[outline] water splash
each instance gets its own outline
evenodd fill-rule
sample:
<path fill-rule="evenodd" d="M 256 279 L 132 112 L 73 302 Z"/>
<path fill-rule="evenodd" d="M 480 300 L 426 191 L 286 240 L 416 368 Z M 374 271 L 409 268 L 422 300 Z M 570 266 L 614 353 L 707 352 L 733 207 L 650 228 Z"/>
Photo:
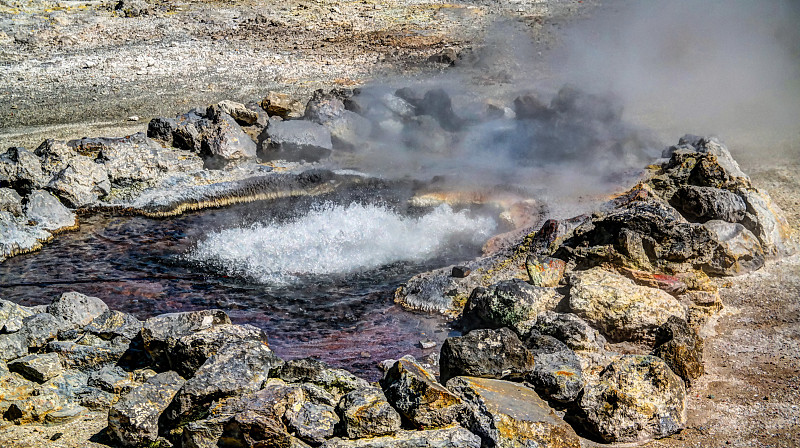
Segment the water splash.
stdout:
<path fill-rule="evenodd" d="M 486 216 L 471 216 L 465 211 L 455 211 L 447 205 L 442 205 L 419 217 L 404 216 L 385 206 L 353 203 L 347 206 L 327 203 L 315 208 L 302 217 L 283 223 L 260 223 L 244 228 L 227 229 L 211 234 L 186 255 L 189 260 L 230 275 L 266 284 L 287 284 L 309 275 L 349 274 L 366 271 L 397 262 L 421 262 L 435 257 L 443 251 L 460 244 L 479 245 L 492 235 L 497 224 Z"/>

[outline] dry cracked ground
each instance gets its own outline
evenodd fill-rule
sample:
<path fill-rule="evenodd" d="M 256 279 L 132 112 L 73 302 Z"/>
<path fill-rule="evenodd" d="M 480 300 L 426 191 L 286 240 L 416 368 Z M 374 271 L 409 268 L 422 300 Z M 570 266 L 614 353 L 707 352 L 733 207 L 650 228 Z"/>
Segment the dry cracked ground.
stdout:
<path fill-rule="evenodd" d="M 290 1 L 123 1 L 116 9 L 118 1 L 0 1 L 0 148 L 18 145 L 33 148 L 43 139 L 123 135 L 142 130 L 153 116 L 171 116 L 189 108 L 222 100 L 253 101 L 272 88 L 290 92 L 301 98 L 317 88 L 352 87 L 374 78 L 430 76 L 447 69 L 446 65 L 428 62 L 428 57 L 449 48 L 459 52 L 482 43 L 498 18 L 522 26 L 543 50 L 556 42 L 559 26 L 598 7 L 594 2 L 566 1 L 478 1 L 449 4 L 427 0 Z M 795 447 L 800 445 L 800 255 L 773 262 L 757 273 L 726 280 L 722 292 L 726 308 L 706 342 L 706 375 L 690 391 L 688 426 L 682 433 L 644 445 L 655 447 Z M 786 213 L 793 228 L 800 233 L 800 138 L 794 136 L 788 145 L 793 157 L 742 161 L 758 186 L 767 190 Z M 55 427 L 14 427 L 0 432 L 0 445 L 7 447 L 79 447 L 104 446 L 105 415 L 90 414 L 78 421 Z"/>

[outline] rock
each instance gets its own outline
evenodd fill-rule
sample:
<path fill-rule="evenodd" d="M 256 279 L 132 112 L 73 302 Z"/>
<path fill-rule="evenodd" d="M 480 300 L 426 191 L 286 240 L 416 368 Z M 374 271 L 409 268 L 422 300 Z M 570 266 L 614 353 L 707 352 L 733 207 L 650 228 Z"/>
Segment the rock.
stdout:
<path fill-rule="evenodd" d="M 334 435 L 334 431 L 340 420 L 333 407 L 306 401 L 301 404 L 298 409 L 287 409 L 285 416 L 287 426 L 295 436 L 315 446 L 321 444 Z"/>
<path fill-rule="evenodd" d="M 732 223 L 740 222 L 744 218 L 746 210 L 746 204 L 741 197 L 732 192 L 710 187 L 701 187 L 690 185 L 685 185 L 680 187 L 670 200 L 670 204 L 680 211 L 682 215 L 692 222 L 705 222 L 711 220 L 720 220 Z"/>
<path fill-rule="evenodd" d="M 461 420 L 463 426 L 482 438 L 482 446 L 492 446 L 500 448 L 523 447 L 540 447 L 577 448 L 581 447 L 580 440 L 572 428 L 556 415 L 550 407 L 531 389 L 515 383 L 499 380 L 464 377 L 455 377 L 447 382 L 447 388 L 461 397 L 466 405 L 466 411 Z"/>
<path fill-rule="evenodd" d="M 458 59 L 458 56 L 455 50 L 451 48 L 446 48 L 441 51 L 435 54 L 428 57 L 428 61 L 431 62 L 449 65 L 453 66 Z"/>
<path fill-rule="evenodd" d="M 6 300 L 0 299 L 0 334 L 18 332 L 22 327 L 24 318 L 33 315 L 33 312 L 28 308 Z"/>
<path fill-rule="evenodd" d="M 102 164 L 96 163 L 87 156 L 77 155 L 70 159 L 66 167 L 59 171 L 48 184 L 47 188 L 73 208 L 82 208 L 96 203 L 98 199 L 109 193 L 111 186 L 106 169 Z"/>
<path fill-rule="evenodd" d="M 566 267 L 566 263 L 562 260 L 546 257 L 543 258 L 534 256 L 529 256 L 526 260 L 526 269 L 530 279 L 529 283 L 534 286 L 543 287 L 557 287 L 563 277 Z"/>
<path fill-rule="evenodd" d="M 397 361 L 393 365 L 384 375 L 381 381 L 381 385 L 388 401 L 403 417 L 417 428 L 426 429 L 445 427 L 453 423 L 462 409 L 461 400 L 436 381 L 435 377 L 421 366 L 412 357 L 404 357 Z"/>
<path fill-rule="evenodd" d="M 357 377 L 351 373 L 345 370 L 331 368 L 322 362 L 307 358 L 304 359 L 292 360 L 286 362 L 277 374 L 277 377 L 285 381 L 293 383 L 311 383 L 320 387 L 326 392 L 331 394 L 336 404 L 340 400 L 342 396 L 353 391 L 369 387 L 369 383 L 365 380 Z"/>
<path fill-rule="evenodd" d="M 465 336 L 447 338 L 442 346 L 440 358 L 440 378 L 444 382 L 455 376 L 470 376 L 486 378 L 496 378 L 521 379 L 534 368 L 534 359 L 532 355 L 525 347 L 514 332 L 507 328 L 503 328 L 496 330 L 483 329 L 472 331 Z"/>
<path fill-rule="evenodd" d="M 545 120 L 549 120 L 555 116 L 555 111 L 551 109 L 533 93 L 529 93 L 518 97 L 513 102 L 513 110 L 517 118 L 522 119 Z"/>
<path fill-rule="evenodd" d="M 468 299 L 461 319 L 463 327 L 467 331 L 476 328 L 497 328 L 508 327 L 512 329 L 518 334 L 524 336 L 535 322 L 536 316 L 542 312 L 554 309 L 562 298 L 554 289 L 533 286 L 519 279 L 498 282 L 488 288 L 477 287 L 473 290 Z"/>
<path fill-rule="evenodd" d="M 166 420 L 173 423 L 188 419 L 192 421 L 190 417 L 204 412 L 213 401 L 223 398 L 259 390 L 267 379 L 271 370 L 280 367 L 281 362 L 266 345 L 257 341 L 248 341 L 240 343 L 232 343 L 221 348 L 218 353 L 209 357 L 206 361 L 184 385 L 176 396 L 166 415 Z"/>
<path fill-rule="evenodd" d="M 316 90 L 312 95 L 311 99 L 307 102 L 304 115 L 305 120 L 311 121 L 320 124 L 330 121 L 340 116 L 345 110 L 343 101 L 348 95 L 342 91 L 333 90 L 327 94 L 321 90 Z"/>
<path fill-rule="evenodd" d="M 796 249 L 790 240 L 791 228 L 779 207 L 773 203 L 771 199 L 766 193 L 759 191 L 746 191 L 741 193 L 747 207 L 747 215 L 741 223 L 758 238 L 765 252 L 770 255 L 777 255 L 793 253 Z"/>
<path fill-rule="evenodd" d="M 431 430 L 413 431 L 399 431 L 395 435 L 353 440 L 335 438 L 324 443 L 320 448 L 477 448 L 481 447 L 481 439 L 469 431 L 459 426 L 453 426 L 448 428 Z"/>
<path fill-rule="evenodd" d="M 443 129 L 452 132 L 460 130 L 464 123 L 464 120 L 457 116 L 453 110 L 452 101 L 449 94 L 444 89 L 433 89 L 426 92 L 422 99 L 416 106 L 417 115 L 428 115 L 434 117 Z"/>
<path fill-rule="evenodd" d="M 429 115 L 422 115 L 413 117 L 406 123 L 399 136 L 401 140 L 410 150 L 428 153 L 444 154 L 451 149 L 454 142 L 453 134 L 445 131 L 437 120 L 433 117 Z"/>
<path fill-rule="evenodd" d="M 211 356 L 217 353 L 224 345 L 249 341 L 261 342 L 267 347 L 267 336 L 264 331 L 251 325 L 221 324 L 195 332 L 180 338 L 176 343 L 172 357 L 174 361 L 172 364 L 174 369 L 185 378 L 190 378 L 199 367 Z"/>
<path fill-rule="evenodd" d="M 8 188 L 0 188 L 0 211 L 6 211 L 17 217 L 21 216 L 23 211 L 22 208 L 22 198 L 15 190 Z"/>
<path fill-rule="evenodd" d="M 401 419 L 399 414 L 387 401 L 382 390 L 373 386 L 355 390 L 342 397 L 337 406 L 336 410 L 340 417 L 346 436 L 352 439 L 388 435 L 394 434 L 400 429 Z"/>
<path fill-rule="evenodd" d="M 639 442 L 654 438 L 666 437 L 683 429 L 686 423 L 686 399 L 683 381 L 660 359 L 652 356 L 627 355 L 612 363 L 603 370 L 597 383 L 587 385 L 580 403 L 588 429 L 595 433 L 605 442 Z"/>
<path fill-rule="evenodd" d="M 72 229 L 78 227 L 78 221 L 76 215 L 66 207 L 54 196 L 50 193 L 44 190 L 34 190 L 27 198 L 27 202 L 25 206 L 25 214 L 28 219 L 36 222 L 36 225 L 43 229 L 54 233 L 66 229 Z"/>
<path fill-rule="evenodd" d="M 710 274 L 725 275 L 729 276 L 739 275 L 760 269 L 765 263 L 765 254 L 757 238 L 741 224 L 736 224 L 718 220 L 707 221 L 703 226 L 711 233 L 712 237 L 718 244 L 705 270 Z"/>
<path fill-rule="evenodd" d="M 270 120 L 269 124 L 259 137 L 260 147 L 259 157 L 266 160 L 281 159 L 293 161 L 301 160 L 312 161 L 317 161 L 330 155 L 333 146 L 330 131 L 324 126 L 309 121 L 299 120 L 282 121 Z"/>
<path fill-rule="evenodd" d="M 112 339 L 119 336 L 122 336 L 128 339 L 134 339 L 139 333 L 143 325 L 137 318 L 131 315 L 114 310 L 108 310 L 94 318 L 83 330 L 88 333 L 92 333 L 105 339 Z"/>
<path fill-rule="evenodd" d="M 583 375 L 580 361 L 574 352 L 562 342 L 550 336 L 541 335 L 534 332 L 525 339 L 525 344 L 534 356 L 535 362 L 534 369 L 526 377 L 526 381 L 532 384 L 539 395 L 543 398 L 562 403 L 569 403 L 575 401 L 584 388 Z"/>
<path fill-rule="evenodd" d="M 257 145 L 241 128 L 231 116 L 225 113 L 220 113 L 215 116 L 212 128 L 205 134 L 200 155 L 204 158 L 205 168 L 216 169 L 221 168 L 232 162 L 257 158 Z"/>
<path fill-rule="evenodd" d="M 195 332 L 210 328 L 215 325 L 230 324 L 230 319 L 223 310 L 203 310 L 199 311 L 164 314 L 150 318 L 144 322 L 141 332 L 145 350 L 153 360 L 155 365 L 165 369 L 170 369 L 173 361 L 175 365 L 179 365 L 179 360 L 172 360 L 171 356 L 179 339 Z"/>
<path fill-rule="evenodd" d="M 47 344 L 47 350 L 53 352 L 58 353 L 62 360 L 64 367 L 68 369 L 76 369 L 84 371 L 89 370 L 94 370 L 104 365 L 111 363 L 117 363 L 130 348 L 130 340 L 123 337 L 117 337 L 112 340 L 108 341 L 98 338 L 98 341 L 91 341 L 91 345 L 85 338 L 79 343 L 71 341 L 52 341 Z"/>
<path fill-rule="evenodd" d="M 453 266 L 451 276 L 457 278 L 464 278 L 468 276 L 471 272 L 471 271 L 468 267 L 464 266 Z"/>
<path fill-rule="evenodd" d="M 22 331 L 26 335 L 28 347 L 36 348 L 40 348 L 44 346 L 50 341 L 56 338 L 59 331 L 74 327 L 74 326 L 62 318 L 46 313 L 38 313 L 24 318 Z"/>
<path fill-rule="evenodd" d="M 35 189 L 41 189 L 47 184 L 49 177 L 42 169 L 42 162 L 36 154 L 32 153 L 21 147 L 11 147 L 2 155 L 0 155 L 0 184 L 5 184 L 18 191 L 27 193 Z"/>
<path fill-rule="evenodd" d="M 114 10 L 119 14 L 130 18 L 144 16 L 152 14 L 152 10 L 149 4 L 143 0 L 119 0 L 114 7 Z"/>
<path fill-rule="evenodd" d="M 40 159 L 42 172 L 48 180 L 54 175 L 66 168 L 70 160 L 78 155 L 77 151 L 73 148 L 69 146 L 64 142 L 51 139 L 47 139 L 33 152 Z"/>
<path fill-rule="evenodd" d="M 334 148 L 352 151 L 364 146 L 372 131 L 372 122 L 365 118 L 355 113 L 348 110 L 344 110 L 336 117 L 322 123 L 330 132 L 332 143 Z"/>
<path fill-rule="evenodd" d="M 228 424 L 227 429 L 235 436 L 230 438 L 239 442 L 236 446 L 259 447 L 291 448 L 291 437 L 286 431 L 284 426 L 273 418 L 253 410 L 248 410 L 237 414 Z"/>
<path fill-rule="evenodd" d="M 258 120 L 258 114 L 254 111 L 249 110 L 244 104 L 227 100 L 225 100 L 220 102 L 216 105 L 220 111 L 231 116 L 239 124 L 243 126 L 247 126 L 255 124 Z"/>
<path fill-rule="evenodd" d="M 75 404 L 69 404 L 51 412 L 44 415 L 44 423 L 48 425 L 61 425 L 77 419 L 83 416 L 87 410 L 85 407 Z"/>
<path fill-rule="evenodd" d="M 28 351 L 27 336 L 23 331 L 7 334 L 0 334 L 0 361 L 8 361 L 27 355 Z"/>
<path fill-rule="evenodd" d="M 602 351 L 606 341 L 600 334 L 585 321 L 576 315 L 569 313 L 558 313 L 550 311 L 546 311 L 538 315 L 534 329 L 543 335 L 551 336 L 565 344 L 572 350 L 593 351 Z"/>
<path fill-rule="evenodd" d="M 176 131 L 178 127 L 177 120 L 168 118 L 159 117 L 151 120 L 148 124 L 148 128 L 146 133 L 147 137 L 160 142 L 165 146 L 172 146 L 173 142 L 173 135 Z"/>
<path fill-rule="evenodd" d="M 177 116 L 176 119 L 175 129 L 172 134 L 172 145 L 177 148 L 199 154 L 202 152 L 205 135 L 211 130 L 213 126 L 212 122 L 205 117 L 205 111 L 201 112 L 194 110 L 187 113 Z"/>
<path fill-rule="evenodd" d="M 693 382 L 704 374 L 704 364 L 703 357 L 704 341 L 686 321 L 675 317 L 670 317 L 668 321 L 659 328 L 654 349 L 652 355 L 659 357 L 670 367 L 672 371 L 683 379 L 687 386 L 691 386 Z"/>
<path fill-rule="evenodd" d="M 158 439 L 159 427 L 159 418 L 185 381 L 176 373 L 168 370 L 153 377 L 121 398 L 109 411 L 107 433 L 124 447 L 136 447 L 153 443 Z"/>
<path fill-rule="evenodd" d="M 64 370 L 57 354 L 53 353 L 46 353 L 42 354 L 33 354 L 22 357 L 9 362 L 8 367 L 10 371 L 19 373 L 27 379 L 39 383 L 43 383 L 61 374 Z"/>
<path fill-rule="evenodd" d="M 127 372 L 119 366 L 107 365 L 100 369 L 92 372 L 88 375 L 87 382 L 87 386 L 95 387 L 117 395 L 123 395 L 128 393 L 133 389 L 139 386 L 132 372 Z"/>
<path fill-rule="evenodd" d="M 630 279 L 598 268 L 588 270 L 572 275 L 569 299 L 569 305 L 572 311 L 609 338 L 616 341 L 653 341 L 657 328 L 667 321 L 670 316 L 684 318 L 685 310 L 675 298 L 662 290 L 635 285 Z"/>
<path fill-rule="evenodd" d="M 574 119 L 589 120 L 596 120 L 605 123 L 620 121 L 623 109 L 622 103 L 617 99 L 610 96 L 601 96 L 586 93 L 572 85 L 565 85 L 558 91 L 556 95 L 551 101 L 550 108 L 560 114 L 565 115 Z"/>
<path fill-rule="evenodd" d="M 82 327 L 89 324 L 96 318 L 109 310 L 108 306 L 100 299 L 95 297 L 91 297 L 75 292 L 68 292 L 62 294 L 59 298 L 55 299 L 47 308 L 47 312 L 55 316 L 62 318 L 70 324 L 77 327 Z"/>
<path fill-rule="evenodd" d="M 268 116 L 278 116 L 285 119 L 292 118 L 300 118 L 304 113 L 305 107 L 300 103 L 292 99 L 289 95 L 271 91 L 270 90 L 260 103 L 261 108 L 268 112 Z"/>

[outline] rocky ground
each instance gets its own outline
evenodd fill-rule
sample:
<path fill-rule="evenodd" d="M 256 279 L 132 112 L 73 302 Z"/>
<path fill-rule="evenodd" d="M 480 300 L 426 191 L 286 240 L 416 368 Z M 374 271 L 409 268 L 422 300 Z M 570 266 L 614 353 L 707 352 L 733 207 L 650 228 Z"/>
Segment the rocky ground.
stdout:
<path fill-rule="evenodd" d="M 0 146 L 36 146 L 45 137 L 69 138 L 100 134 L 121 135 L 145 128 L 142 123 L 155 116 L 170 116 L 186 110 L 190 105 L 214 103 L 222 99 L 250 101 L 271 89 L 286 89 L 301 97 L 314 88 L 325 86 L 351 86 L 379 73 L 411 75 L 443 69 L 426 58 L 446 48 L 461 49 L 479 39 L 494 14 L 509 14 L 522 19 L 536 29 L 542 16 L 558 21 L 580 2 L 548 2 L 478 3 L 468 6 L 411 2 L 243 2 L 163 2 L 131 3 L 121 10 L 114 10 L 115 2 L 58 2 L 0 1 L 0 130 Z M 705 347 L 705 374 L 688 389 L 688 428 L 670 437 L 645 444 L 653 447 L 746 446 L 794 447 L 800 439 L 800 309 L 800 257 L 796 255 L 768 263 L 757 272 L 717 281 L 725 308 L 708 336 Z M 105 446 L 111 443 L 104 434 L 108 413 L 88 413 L 77 421 L 55 426 L 11 426 L 0 430 L 3 446 Z M 795 231 L 800 230 L 800 184 L 797 165 L 778 160 L 743 166 L 758 187 L 766 189 L 783 210 Z M 137 114 L 141 122 L 127 120 Z"/>

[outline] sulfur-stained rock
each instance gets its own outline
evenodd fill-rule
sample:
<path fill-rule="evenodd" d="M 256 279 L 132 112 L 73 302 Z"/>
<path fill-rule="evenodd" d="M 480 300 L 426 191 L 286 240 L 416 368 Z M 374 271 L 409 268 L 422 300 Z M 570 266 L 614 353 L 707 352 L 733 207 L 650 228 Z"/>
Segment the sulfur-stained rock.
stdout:
<path fill-rule="evenodd" d="M 617 341 L 634 341 L 639 340 L 652 341 L 655 336 L 655 330 L 671 316 L 684 318 L 685 310 L 675 298 L 662 290 L 635 285 L 631 280 L 617 274 L 606 271 L 600 268 L 595 268 L 576 273 L 572 276 L 569 303 L 570 309 L 607 337 Z"/>
<path fill-rule="evenodd" d="M 6 300 L 0 299 L 0 334 L 5 333 L 13 333 L 19 331 L 22 327 L 24 318 L 33 315 L 33 313 L 29 308 Z"/>
<path fill-rule="evenodd" d="M 416 431 L 399 431 L 395 435 L 351 440 L 335 438 L 324 443 L 321 448 L 477 448 L 481 447 L 481 439 L 463 427 L 457 426 L 452 426 L 448 428 Z"/>
<path fill-rule="evenodd" d="M 591 351 L 593 352 L 602 351 L 606 343 L 605 338 L 601 335 L 585 321 L 576 315 L 569 313 L 559 313 L 551 311 L 547 311 L 538 315 L 534 329 L 543 335 L 551 336 L 564 343 L 572 350 Z"/>
<path fill-rule="evenodd" d="M 310 383 L 318 386 L 331 395 L 334 405 L 338 403 L 341 397 L 353 391 L 370 387 L 366 380 L 359 378 L 345 370 L 332 368 L 320 361 L 308 358 L 286 361 L 277 374 L 278 378 L 291 383 Z"/>
<path fill-rule="evenodd" d="M 127 447 L 136 447 L 153 443 L 158 439 L 159 418 L 185 381 L 176 373 L 168 370 L 153 377 L 143 384 L 122 397 L 109 411 L 107 433 L 121 445 Z"/>
<path fill-rule="evenodd" d="M 337 406 L 336 410 L 340 417 L 346 434 L 350 439 L 390 435 L 400 430 L 401 418 L 397 411 L 389 404 L 380 388 L 371 387 L 355 390 L 342 397 Z"/>
<path fill-rule="evenodd" d="M 535 365 L 533 370 L 527 374 L 526 381 L 533 385 L 538 394 L 543 398 L 562 403 L 569 403 L 574 401 L 579 395 L 583 389 L 584 383 L 580 360 L 573 351 L 562 342 L 550 336 L 542 335 L 534 331 L 523 341 L 535 358 Z"/>
<path fill-rule="evenodd" d="M 139 333 L 143 324 L 134 316 L 115 310 L 108 310 L 94 318 L 89 324 L 84 327 L 85 332 L 94 334 L 109 340 L 119 336 L 122 336 L 128 339 L 134 339 Z"/>
<path fill-rule="evenodd" d="M 278 116 L 285 119 L 288 118 L 299 118 L 304 114 L 305 106 L 301 103 L 292 99 L 289 95 L 273 91 L 269 91 L 260 103 L 261 108 L 265 110 L 271 116 Z"/>
<path fill-rule="evenodd" d="M 189 379 L 199 367 L 211 356 L 217 353 L 224 346 L 231 343 L 250 341 L 260 342 L 267 346 L 268 338 L 264 331 L 251 325 L 220 324 L 189 334 L 178 339 L 171 357 L 173 360 L 172 365 L 178 373 Z"/>
<path fill-rule="evenodd" d="M 228 100 L 223 100 L 216 105 L 220 111 L 229 115 L 239 124 L 243 126 L 247 126 L 252 125 L 258 121 L 258 114 L 254 111 L 248 109 L 244 104 Z"/>
<path fill-rule="evenodd" d="M 497 330 L 484 329 L 472 331 L 465 336 L 447 338 L 442 347 L 440 357 L 440 376 L 443 382 L 455 376 L 470 376 L 486 378 L 521 379 L 534 368 L 534 358 L 514 332 L 507 328 L 502 328 Z"/>
<path fill-rule="evenodd" d="M 531 255 L 526 260 L 526 269 L 530 279 L 529 281 L 533 286 L 546 287 L 550 288 L 558 286 L 564 274 L 566 267 L 566 263 L 562 260 L 546 257 L 539 257 Z"/>
<path fill-rule="evenodd" d="M 676 374 L 684 380 L 687 386 L 691 386 L 694 381 L 704 374 L 704 364 L 703 357 L 704 341 L 686 321 L 672 317 L 658 330 L 655 346 L 652 354 L 662 359 L 672 370 Z"/>
<path fill-rule="evenodd" d="M 287 426 L 295 436 L 311 444 L 318 445 L 334 435 L 335 427 L 339 424 L 340 420 L 333 407 L 326 405 L 314 403 L 310 401 L 303 401 L 297 409 L 288 409 L 284 415 Z"/>
<path fill-rule="evenodd" d="M 455 377 L 447 382 L 447 388 L 463 399 L 466 405 L 466 411 L 461 420 L 463 426 L 482 438 L 482 446 L 492 446 L 500 448 L 527 447 L 579 448 L 582 444 L 573 429 L 554 413 L 552 409 L 531 389 L 516 383 L 498 380 L 468 377 Z"/>
<path fill-rule="evenodd" d="M 91 297 L 75 292 L 68 292 L 62 294 L 59 298 L 55 299 L 47 308 L 47 312 L 62 319 L 75 326 L 82 327 L 88 324 L 97 317 L 108 311 L 108 306 L 100 299 L 95 297 Z"/>
<path fill-rule="evenodd" d="M 70 159 L 66 167 L 54 175 L 46 187 L 55 194 L 69 206 L 73 208 L 82 208 L 93 204 L 110 192 L 111 186 L 106 168 L 101 164 L 84 155 L 76 155 Z"/>
<path fill-rule="evenodd" d="M 487 288 L 478 287 L 473 290 L 466 304 L 462 318 L 462 325 L 466 331 L 477 328 L 497 328 L 508 327 L 512 329 L 518 334 L 524 336 L 533 325 L 538 314 L 556 307 L 561 297 L 554 289 L 532 286 L 520 279 L 499 282 Z"/>
<path fill-rule="evenodd" d="M 144 322 L 141 332 L 145 350 L 153 360 L 155 365 L 165 369 L 170 368 L 172 361 L 170 357 L 179 339 L 184 336 L 218 325 L 231 323 L 230 319 L 223 310 L 203 310 L 201 311 L 163 314 L 149 319 Z"/>
<path fill-rule="evenodd" d="M 626 355 L 606 367 L 601 374 L 598 382 L 586 386 L 580 405 L 588 429 L 596 434 L 603 442 L 639 442 L 654 438 L 666 437 L 683 429 L 686 423 L 686 398 L 683 380 L 672 372 L 665 362 L 655 356 Z"/>
<path fill-rule="evenodd" d="M 400 414 L 417 428 L 431 429 L 449 426 L 455 420 L 462 408 L 461 400 L 436 381 L 435 377 L 416 362 L 412 357 L 406 356 L 395 362 L 385 374 L 381 381 L 381 385 L 388 400 Z"/>
<path fill-rule="evenodd" d="M 62 366 L 58 355 L 54 353 L 46 353 L 42 354 L 33 354 L 18 358 L 8 363 L 8 367 L 10 371 L 19 373 L 28 380 L 43 383 L 61 374 L 64 370 Z"/>
<path fill-rule="evenodd" d="M 741 224 L 716 220 L 712 220 L 703 224 L 704 228 L 708 229 L 714 240 L 718 243 L 708 265 L 705 269 L 709 274 L 725 275 L 729 276 L 739 275 L 760 269 L 765 263 L 765 254 L 757 238 Z"/>

